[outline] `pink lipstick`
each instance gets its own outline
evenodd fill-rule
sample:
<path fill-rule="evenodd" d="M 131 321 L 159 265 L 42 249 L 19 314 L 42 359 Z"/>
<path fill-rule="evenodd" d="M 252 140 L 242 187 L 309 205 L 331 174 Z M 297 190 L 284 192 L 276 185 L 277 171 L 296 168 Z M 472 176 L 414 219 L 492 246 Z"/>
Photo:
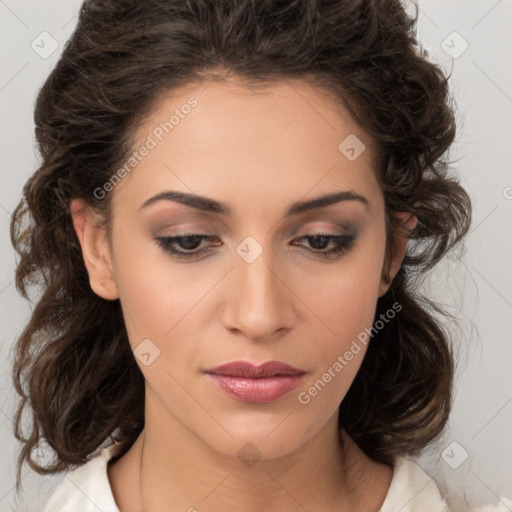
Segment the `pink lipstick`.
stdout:
<path fill-rule="evenodd" d="M 234 361 L 205 371 L 214 385 L 230 397 L 240 401 L 254 403 L 266 403 L 275 401 L 284 396 L 299 385 L 302 377 L 307 372 L 278 361 L 269 361 L 259 365 L 242 361 Z"/>

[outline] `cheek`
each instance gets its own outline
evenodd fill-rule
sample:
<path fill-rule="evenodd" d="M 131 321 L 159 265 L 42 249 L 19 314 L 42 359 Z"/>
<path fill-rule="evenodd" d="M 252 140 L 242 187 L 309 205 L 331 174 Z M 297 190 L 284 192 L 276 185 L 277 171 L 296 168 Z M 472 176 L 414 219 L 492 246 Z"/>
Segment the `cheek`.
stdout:
<path fill-rule="evenodd" d="M 170 261 L 151 241 L 147 241 L 136 248 L 129 248 L 125 240 L 120 236 L 116 248 L 121 257 L 115 258 L 115 277 L 127 330 L 132 346 L 136 346 L 144 339 L 149 338 L 162 347 L 186 329 L 193 329 L 192 323 L 194 307 L 215 283 L 212 276 L 200 276 L 194 270 L 193 265 L 180 264 Z"/>
<path fill-rule="evenodd" d="M 347 341 L 373 322 L 378 297 L 384 251 L 383 246 L 376 244 L 372 246 L 365 247 L 334 265 L 328 271 L 324 270 L 309 274 L 296 280 L 297 286 L 294 290 L 311 309 L 314 314 L 324 325 L 325 331 L 335 338 L 339 344 Z"/>
<path fill-rule="evenodd" d="M 373 323 L 377 299 L 377 294 L 374 276 L 369 271 L 363 279 L 361 274 L 351 273 L 339 276 L 337 280 L 325 280 L 323 288 L 316 288 L 316 292 L 309 297 L 316 298 L 316 312 L 322 321 L 322 325 L 315 329 L 314 342 L 305 348 L 304 352 L 308 361 L 314 361 L 314 370 L 297 395 L 297 400 L 305 414 L 315 417 L 308 429 L 313 432 L 320 428 L 336 411 L 346 395 L 359 370 L 371 339 L 368 333 Z"/>
<path fill-rule="evenodd" d="M 354 334 L 354 329 L 362 328 L 373 321 L 374 312 L 378 296 L 377 282 L 377 274 L 368 269 L 364 275 L 347 269 L 347 272 L 340 275 L 335 279 L 327 280 L 321 283 L 315 283 L 315 288 L 310 287 L 309 296 L 314 303 L 319 316 L 334 335 L 344 337 Z"/>
<path fill-rule="evenodd" d="M 316 275 L 302 281 L 300 293 L 305 297 L 315 315 L 314 322 L 319 327 L 313 330 L 314 343 L 304 348 L 307 353 L 307 360 L 316 361 L 315 370 L 301 390 L 302 394 L 298 398 L 300 404 L 312 406 L 324 420 L 337 408 L 345 396 L 359 369 L 371 338 L 368 334 L 373 324 L 378 297 L 378 288 L 380 280 L 384 251 L 383 240 L 378 239 L 372 244 L 365 245 L 354 255 L 346 258 L 331 272 Z"/>

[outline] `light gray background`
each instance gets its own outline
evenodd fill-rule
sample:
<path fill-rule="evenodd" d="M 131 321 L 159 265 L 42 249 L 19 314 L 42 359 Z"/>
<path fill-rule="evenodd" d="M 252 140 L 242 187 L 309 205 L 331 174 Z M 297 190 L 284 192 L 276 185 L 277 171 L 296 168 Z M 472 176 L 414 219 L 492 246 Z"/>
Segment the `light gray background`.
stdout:
<path fill-rule="evenodd" d="M 453 72 L 450 81 L 458 107 L 459 135 L 452 154 L 457 160 L 454 166 L 463 184 L 469 191 L 474 203 L 474 223 L 464 246 L 455 251 L 438 267 L 425 287 L 427 292 L 447 304 L 449 311 L 459 316 L 459 323 L 447 323 L 460 350 L 460 363 L 453 414 L 444 438 L 417 461 L 425 470 L 451 488 L 453 510 L 467 510 L 483 503 L 497 502 L 498 495 L 512 498 L 512 373 L 510 369 L 512 358 L 512 229 L 512 159 L 510 150 L 512 130 L 512 0 L 420 0 L 419 36 L 431 57 Z M 37 166 L 38 158 L 34 151 L 33 106 L 37 91 L 56 62 L 64 44 L 75 26 L 80 0 L 0 0 L 0 102 L 1 108 L 0 135 L 1 175 L 0 198 L 1 245 L 0 276 L 1 337 L 0 349 L 0 510 L 39 511 L 63 476 L 41 477 L 25 467 L 23 473 L 24 494 L 17 496 L 13 488 L 15 481 L 15 460 L 18 450 L 13 434 L 13 422 L 16 400 L 11 381 L 12 345 L 28 319 L 30 306 L 18 296 L 13 283 L 15 260 L 8 233 L 10 215 L 20 198 L 22 185 Z M 59 44 L 50 57 L 40 53 L 51 51 L 52 38 Z M 502 504 L 500 510 L 512 510 L 512 503 Z"/>

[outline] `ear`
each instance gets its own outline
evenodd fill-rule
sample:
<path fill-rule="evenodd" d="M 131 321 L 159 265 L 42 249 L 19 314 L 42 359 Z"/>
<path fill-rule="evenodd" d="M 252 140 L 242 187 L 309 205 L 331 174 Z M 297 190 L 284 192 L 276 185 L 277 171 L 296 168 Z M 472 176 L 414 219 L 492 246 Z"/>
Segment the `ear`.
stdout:
<path fill-rule="evenodd" d="M 393 215 L 399 219 L 402 227 L 400 233 L 396 233 L 393 238 L 390 249 L 391 257 L 386 257 L 379 287 L 379 297 L 383 296 L 388 290 L 391 285 L 392 281 L 400 269 L 406 250 L 407 244 L 410 238 L 410 232 L 414 229 L 417 224 L 418 220 L 416 216 L 409 212 L 394 212 Z M 387 256 L 390 253 L 386 252 Z"/>
<path fill-rule="evenodd" d="M 101 226 L 99 222 L 100 218 L 84 200 L 80 199 L 73 199 L 70 203 L 70 210 L 75 231 L 79 240 L 85 265 L 88 272 L 91 289 L 99 296 L 108 300 L 114 300 L 119 297 L 117 287 L 114 278 L 111 253 L 106 228 Z"/>

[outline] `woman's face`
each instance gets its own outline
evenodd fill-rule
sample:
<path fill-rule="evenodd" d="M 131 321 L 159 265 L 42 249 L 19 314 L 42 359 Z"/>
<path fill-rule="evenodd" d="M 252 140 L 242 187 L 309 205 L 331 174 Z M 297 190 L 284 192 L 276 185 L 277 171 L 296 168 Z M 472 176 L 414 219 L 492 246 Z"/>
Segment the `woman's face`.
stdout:
<path fill-rule="evenodd" d="M 167 96 L 138 130 L 134 159 L 117 175 L 123 178 L 105 186 L 113 196 L 110 240 L 102 230 L 93 229 L 81 240 L 93 290 L 106 299 L 120 299 L 130 343 L 146 382 L 146 427 L 163 439 L 178 432 L 189 433 L 219 452 L 233 456 L 249 442 L 265 457 L 273 458 L 292 452 L 318 434 L 336 425 L 338 408 L 357 373 L 366 350 L 364 331 L 372 326 L 377 300 L 389 287 L 383 281 L 385 246 L 385 213 L 383 196 L 375 176 L 373 143 L 337 102 L 302 82 L 285 81 L 255 92 L 235 84 L 214 82 L 180 89 Z M 255 380 L 248 374 L 228 377 L 207 373 L 229 362 L 246 362 L 258 365 L 270 361 L 283 362 L 300 371 L 295 377 L 278 370 L 275 376 Z M 339 199 L 312 204 L 311 199 L 340 193 Z M 190 236 L 172 243 L 169 237 Z"/>

